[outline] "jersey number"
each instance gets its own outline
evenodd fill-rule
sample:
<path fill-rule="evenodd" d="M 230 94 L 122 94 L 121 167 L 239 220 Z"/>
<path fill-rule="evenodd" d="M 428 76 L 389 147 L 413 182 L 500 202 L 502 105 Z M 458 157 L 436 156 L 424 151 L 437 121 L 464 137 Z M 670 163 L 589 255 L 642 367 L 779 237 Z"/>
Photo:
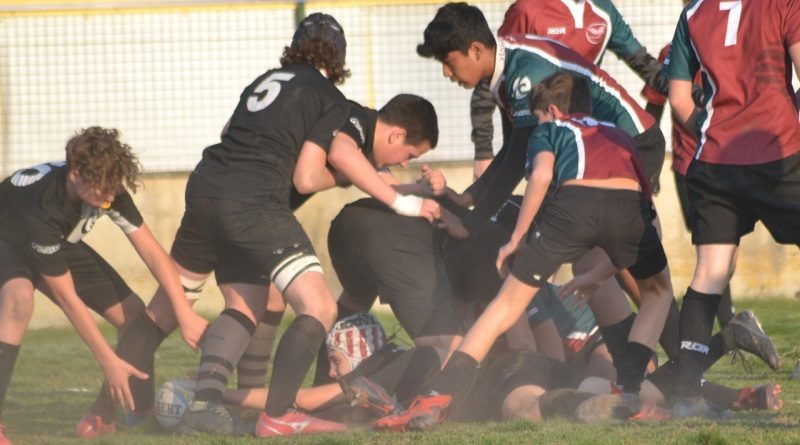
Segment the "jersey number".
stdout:
<path fill-rule="evenodd" d="M 720 11 L 729 11 L 724 47 L 733 46 L 737 44 L 737 35 L 740 23 L 742 6 L 742 0 L 736 0 L 732 1 L 722 1 L 719 5 Z"/>
<path fill-rule="evenodd" d="M 250 112 L 257 112 L 262 110 L 267 107 L 276 99 L 280 92 L 282 85 L 278 82 L 291 80 L 295 74 L 282 72 L 277 72 L 271 74 L 262 81 L 254 90 L 254 94 L 249 97 L 247 101 L 247 107 Z"/>

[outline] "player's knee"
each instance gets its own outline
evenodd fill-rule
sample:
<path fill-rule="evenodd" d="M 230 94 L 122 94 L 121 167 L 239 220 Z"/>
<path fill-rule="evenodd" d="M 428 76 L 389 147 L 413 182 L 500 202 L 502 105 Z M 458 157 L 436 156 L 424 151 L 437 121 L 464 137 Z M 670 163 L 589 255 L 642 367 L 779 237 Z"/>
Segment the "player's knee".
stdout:
<path fill-rule="evenodd" d="M 14 323 L 24 323 L 26 326 L 32 316 L 34 308 L 34 297 L 32 289 L 21 286 L 4 286 L 0 298 L 0 305 L 10 321 Z"/>

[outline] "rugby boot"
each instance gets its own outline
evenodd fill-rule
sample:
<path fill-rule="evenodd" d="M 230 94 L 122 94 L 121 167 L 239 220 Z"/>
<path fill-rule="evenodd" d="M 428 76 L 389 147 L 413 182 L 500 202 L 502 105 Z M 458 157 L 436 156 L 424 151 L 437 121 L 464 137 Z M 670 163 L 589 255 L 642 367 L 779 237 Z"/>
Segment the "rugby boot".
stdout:
<path fill-rule="evenodd" d="M 232 435 L 234 431 L 234 421 L 231 415 L 221 403 L 202 401 L 193 401 L 186 410 L 178 425 L 178 431 L 183 434 L 192 435 L 198 435 L 204 433 L 223 435 Z"/>
<path fill-rule="evenodd" d="M 117 429 L 116 422 L 112 421 L 108 423 L 104 422 L 101 416 L 89 412 L 80 420 L 76 427 L 75 432 L 76 436 L 80 438 L 94 438 L 116 433 Z"/>
<path fill-rule="evenodd" d="M 754 354 L 763 360 L 772 370 L 777 371 L 780 366 L 780 358 L 773 342 L 764 331 L 758 319 L 752 311 L 746 310 L 735 315 L 721 330 L 726 348 L 729 350 L 738 349 Z"/>
<path fill-rule="evenodd" d="M 288 436 L 302 434 L 342 432 L 347 431 L 347 426 L 341 423 L 323 420 L 295 410 L 289 410 L 287 413 L 279 417 L 270 417 L 263 411 L 255 428 L 255 435 L 259 437 Z"/>
<path fill-rule="evenodd" d="M 780 396 L 782 389 L 780 385 L 775 383 L 769 383 L 754 387 L 746 387 L 741 390 L 736 401 L 733 403 L 732 410 L 757 410 L 778 411 L 782 408 L 784 403 Z"/>
<path fill-rule="evenodd" d="M 382 386 L 367 378 L 362 376 L 355 379 L 348 383 L 344 381 L 340 382 L 345 395 L 350 402 L 352 406 L 359 406 L 368 409 L 381 416 L 385 416 L 391 414 L 399 412 L 401 409 L 395 397 L 390 395 Z"/>
<path fill-rule="evenodd" d="M 445 419 L 446 415 L 446 410 L 452 400 L 451 396 L 434 393 L 426 396 L 417 396 L 412 402 L 407 410 L 400 413 L 386 416 L 379 419 L 373 423 L 373 428 L 379 431 L 392 431 L 396 432 L 413 431 L 428 431 L 434 429 L 436 425 Z"/>

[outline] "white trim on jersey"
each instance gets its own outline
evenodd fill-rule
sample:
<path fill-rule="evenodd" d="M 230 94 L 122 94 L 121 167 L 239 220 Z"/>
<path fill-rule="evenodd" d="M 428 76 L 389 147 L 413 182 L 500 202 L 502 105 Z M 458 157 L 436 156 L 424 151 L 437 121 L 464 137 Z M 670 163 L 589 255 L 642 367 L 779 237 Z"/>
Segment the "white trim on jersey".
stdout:
<path fill-rule="evenodd" d="M 608 43 L 612 35 L 614 30 L 613 23 L 609 14 L 604 10 L 598 6 L 591 0 L 586 0 L 592 7 L 595 13 L 603 18 L 606 22 L 608 26 L 604 42 L 601 50 L 593 61 L 597 66 L 599 61 L 603 56 L 607 48 Z"/>
<path fill-rule="evenodd" d="M 557 126 L 566 128 L 573 132 L 577 149 L 578 161 L 578 170 L 575 179 L 583 179 L 585 168 L 586 155 L 585 146 L 580 128 L 565 120 L 557 120 L 553 121 Z"/>
<path fill-rule="evenodd" d="M 711 89 L 711 94 L 707 101 L 707 104 L 705 108 L 707 116 L 700 130 L 700 134 L 699 143 L 694 158 L 699 159 L 700 157 L 707 139 L 706 133 L 711 123 L 714 112 L 713 100 L 718 90 L 716 85 L 711 76 L 705 67 L 694 44 L 690 38 L 690 43 L 700 66 L 700 71 L 704 74 L 710 85 Z"/>
<path fill-rule="evenodd" d="M 573 17 L 575 28 L 580 29 L 584 29 L 584 22 L 583 18 L 585 5 L 585 1 L 565 0 L 560 0 L 569 11 Z"/>
<path fill-rule="evenodd" d="M 643 133 L 646 129 L 634 109 L 622 97 L 620 91 L 608 85 L 605 80 L 597 76 L 590 70 L 583 66 L 558 59 L 545 52 L 533 47 L 518 43 L 513 43 L 505 41 L 505 45 L 507 49 L 521 49 L 536 54 L 562 69 L 575 72 L 590 78 L 596 84 L 609 94 L 616 98 L 629 115 L 638 132 Z"/>
<path fill-rule="evenodd" d="M 696 4 L 691 8 L 686 11 L 686 13 L 687 21 L 694 15 L 697 10 L 702 4 L 705 0 L 698 0 Z"/>

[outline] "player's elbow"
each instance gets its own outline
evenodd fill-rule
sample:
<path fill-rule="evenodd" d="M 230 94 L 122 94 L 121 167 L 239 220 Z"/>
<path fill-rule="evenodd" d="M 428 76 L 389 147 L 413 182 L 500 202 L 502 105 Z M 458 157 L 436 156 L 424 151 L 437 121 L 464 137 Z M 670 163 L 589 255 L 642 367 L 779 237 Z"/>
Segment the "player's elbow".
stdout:
<path fill-rule="evenodd" d="M 317 191 L 315 186 L 315 182 L 310 174 L 302 173 L 298 174 L 297 171 L 293 177 L 293 184 L 295 188 L 299 193 L 304 195 L 313 193 Z"/>

